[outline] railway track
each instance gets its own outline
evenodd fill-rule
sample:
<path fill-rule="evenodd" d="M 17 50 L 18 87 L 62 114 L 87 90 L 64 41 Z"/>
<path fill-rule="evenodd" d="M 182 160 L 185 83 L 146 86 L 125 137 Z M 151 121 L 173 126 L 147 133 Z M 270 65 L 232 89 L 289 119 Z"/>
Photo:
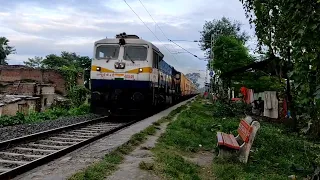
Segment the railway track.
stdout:
<path fill-rule="evenodd" d="M 136 120 L 124 123 L 106 122 L 107 116 L 67 126 L 46 131 L 5 141 L 0 142 L 0 180 L 10 179 L 18 175 L 66 154 L 102 137 L 113 133 L 138 121 Z"/>

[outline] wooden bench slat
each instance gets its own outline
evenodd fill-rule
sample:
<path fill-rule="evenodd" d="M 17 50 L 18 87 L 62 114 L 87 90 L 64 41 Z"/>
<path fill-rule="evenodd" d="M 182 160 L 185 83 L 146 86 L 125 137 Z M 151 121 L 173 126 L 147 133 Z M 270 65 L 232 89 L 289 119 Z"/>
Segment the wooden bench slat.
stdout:
<path fill-rule="evenodd" d="M 239 123 L 238 133 L 242 139 L 243 141 L 247 143 L 249 140 L 250 135 L 252 131 L 252 127 L 246 122 L 247 121 L 241 120 L 240 125 Z"/>
<path fill-rule="evenodd" d="M 221 132 L 217 132 L 218 144 L 218 145 L 223 146 L 224 146 L 234 149 L 238 149 L 236 150 L 240 149 L 240 147 L 234 136 L 232 134 L 228 134 Z"/>
<path fill-rule="evenodd" d="M 233 148 L 239 150 L 240 148 L 239 144 L 238 143 L 233 134 L 231 134 L 229 135 L 232 142 L 234 146 Z"/>
<path fill-rule="evenodd" d="M 225 134 L 224 132 L 223 137 L 225 146 L 226 146 L 233 149 L 238 149 L 236 150 L 240 149 L 240 147 L 237 142 L 235 138 L 232 134 Z"/>

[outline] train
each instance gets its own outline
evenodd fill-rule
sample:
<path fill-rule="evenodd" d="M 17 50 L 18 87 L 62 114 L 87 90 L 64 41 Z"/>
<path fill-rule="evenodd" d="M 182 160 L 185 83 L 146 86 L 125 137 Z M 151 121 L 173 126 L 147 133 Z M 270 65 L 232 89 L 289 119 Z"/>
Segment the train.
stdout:
<path fill-rule="evenodd" d="M 197 94 L 197 88 L 194 83 L 183 74 L 167 63 L 164 59 L 164 55 L 155 45 L 148 41 L 142 39 L 135 35 L 128 35 L 124 32 L 116 35 L 115 38 L 105 38 L 94 42 L 94 53 L 91 65 L 90 77 L 91 101 L 91 112 L 101 114 L 116 112 L 126 112 L 132 109 L 146 111 L 162 107 L 170 106 Z"/>

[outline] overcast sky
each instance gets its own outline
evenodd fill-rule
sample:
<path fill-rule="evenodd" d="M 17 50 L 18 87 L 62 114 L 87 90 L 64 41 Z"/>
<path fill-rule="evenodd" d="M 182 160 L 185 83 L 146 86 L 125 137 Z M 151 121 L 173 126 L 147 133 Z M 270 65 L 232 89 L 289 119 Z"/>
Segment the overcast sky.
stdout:
<path fill-rule="evenodd" d="M 93 42 L 101 39 L 105 37 L 114 37 L 116 33 L 125 32 L 128 34 L 135 34 L 144 39 L 152 42 L 160 48 L 165 56 L 166 61 L 184 73 L 195 72 L 200 72 L 202 76 L 201 84 L 204 80 L 206 62 L 193 57 L 187 53 L 174 54 L 175 60 L 172 56 L 164 47 L 165 45 L 171 52 L 184 52 L 179 47 L 167 41 L 138 0 L 127 0 L 127 2 L 161 41 L 157 39 L 130 9 L 123 0 L 56 0 L 52 1 L 46 0 L 0 0 L 0 36 L 4 36 L 8 38 L 13 46 L 15 46 L 17 53 L 9 56 L 9 64 L 20 64 L 29 58 L 36 56 L 44 56 L 53 53 L 58 55 L 62 51 L 66 51 L 75 52 L 80 55 L 86 55 L 92 57 L 93 51 Z M 243 29 L 253 36 L 255 30 L 251 30 L 239 0 L 164 0 L 160 1 L 148 0 L 141 0 L 168 38 L 174 40 L 199 40 L 200 36 L 199 32 L 202 28 L 205 21 L 222 18 L 224 16 L 240 21 L 243 25 Z M 204 53 L 200 49 L 198 43 L 182 42 L 177 43 L 199 57 L 204 57 Z M 253 46 L 251 41 L 250 45 Z"/>

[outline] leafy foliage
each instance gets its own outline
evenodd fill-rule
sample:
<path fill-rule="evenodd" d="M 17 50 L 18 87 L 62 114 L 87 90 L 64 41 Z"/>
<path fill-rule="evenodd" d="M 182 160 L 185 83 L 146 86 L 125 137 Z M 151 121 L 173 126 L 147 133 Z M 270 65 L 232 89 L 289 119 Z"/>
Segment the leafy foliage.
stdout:
<path fill-rule="evenodd" d="M 239 90 L 243 85 L 248 88 L 252 89 L 256 92 L 263 92 L 267 90 L 270 91 L 283 91 L 285 88 L 285 83 L 284 79 L 280 79 L 279 77 L 273 76 L 269 76 L 258 71 L 256 72 L 252 72 L 242 73 L 237 75 L 232 78 L 232 85 L 235 89 Z"/>
<path fill-rule="evenodd" d="M 15 53 L 16 51 L 13 46 L 11 46 L 9 45 L 9 41 L 8 39 L 4 37 L 0 37 L 0 65 L 6 65 L 8 64 L 6 60 L 8 55 Z"/>
<path fill-rule="evenodd" d="M 219 36 L 216 40 L 214 44 L 213 50 L 214 56 L 214 60 L 211 62 L 214 69 L 218 70 L 222 73 L 230 71 L 236 68 L 244 66 L 254 62 L 254 59 L 249 56 L 248 50 L 243 44 L 243 43 L 234 37 L 230 36 Z"/>
<path fill-rule="evenodd" d="M 77 85 L 72 87 L 71 87 L 70 91 L 68 93 L 68 97 L 71 101 L 74 106 L 79 106 L 84 103 L 90 91 L 83 86 Z"/>
<path fill-rule="evenodd" d="M 26 66 L 34 68 L 38 68 L 42 67 L 42 63 L 43 59 L 44 58 L 36 56 L 33 58 L 28 58 L 28 61 L 25 61 L 23 62 Z"/>
<path fill-rule="evenodd" d="M 75 53 L 65 52 L 67 51 L 62 51 L 60 56 L 58 56 L 54 54 L 50 54 L 48 55 L 44 58 L 40 57 L 30 58 L 26 61 L 23 63 L 27 66 L 32 67 L 41 67 L 49 69 L 58 69 L 64 66 L 75 69 L 82 69 L 90 68 L 91 64 L 91 59 L 87 56 L 80 56 Z"/>
<path fill-rule="evenodd" d="M 209 51 L 211 50 L 211 35 L 215 35 L 214 36 L 215 39 L 220 38 L 218 37 L 222 35 L 225 36 L 230 36 L 234 37 L 239 40 L 244 44 L 249 38 L 249 37 L 246 32 L 241 32 L 241 25 L 238 21 L 231 22 L 231 20 L 225 17 L 224 17 L 220 20 L 206 21 L 201 32 L 201 42 L 200 44 L 201 50 L 206 51 L 207 55 L 209 55 Z"/>
<path fill-rule="evenodd" d="M 260 51 L 263 51 L 263 47 L 267 47 L 267 55 L 278 55 L 286 60 L 291 59 L 293 66 L 293 70 L 290 78 L 294 80 L 293 87 L 294 94 L 293 96 L 295 113 L 300 114 L 306 112 L 311 115 L 313 120 L 319 123 L 319 103 L 317 99 L 317 87 L 320 83 L 320 69 L 320 43 L 318 40 L 320 36 L 319 34 L 320 26 L 320 2 L 312 0 L 300 1 L 271 0 L 267 1 L 241 0 L 247 16 L 249 18 L 249 22 L 255 25 L 256 34 L 259 42 L 258 47 Z M 291 52 L 289 56 L 289 52 L 291 48 Z"/>
<path fill-rule="evenodd" d="M 76 107 L 69 109 L 70 110 L 63 108 L 56 108 L 54 107 L 45 111 L 46 112 L 31 112 L 30 114 L 26 115 L 23 114 L 18 112 L 15 116 L 7 116 L 5 115 L 0 117 L 0 127 L 7 126 L 22 124 L 39 122 L 43 121 L 54 120 L 60 117 L 74 116 L 79 115 L 83 115 L 89 113 L 90 108 L 88 104 L 83 104 Z"/>
<path fill-rule="evenodd" d="M 242 102 L 233 102 L 229 104 L 227 104 L 221 101 L 218 101 L 214 103 L 213 108 L 213 116 L 216 117 L 233 117 L 242 116 L 246 114 L 250 114 L 251 110 L 251 106 L 246 104 Z"/>
<path fill-rule="evenodd" d="M 240 25 L 238 22 L 231 23 L 230 19 L 222 18 L 222 20 L 215 20 L 209 23 L 208 22 L 204 25 L 204 29 L 201 33 L 203 41 L 205 35 L 208 38 L 213 34 L 215 38 L 214 40 L 213 49 L 214 59 L 208 62 L 208 68 L 214 70 L 216 75 L 231 71 L 236 68 L 242 67 L 250 64 L 256 61 L 262 57 L 267 57 L 266 55 L 262 55 L 259 57 L 255 57 L 249 54 L 249 51 L 247 47 L 245 47 L 245 43 L 249 38 L 245 32 L 241 32 Z M 241 86 L 245 86 L 253 89 L 257 92 L 268 90 L 283 90 L 284 84 L 283 80 L 280 78 L 269 76 L 268 74 L 261 71 L 252 71 L 254 72 L 239 73 L 232 77 L 220 79 L 223 87 L 217 88 L 222 85 L 218 83 L 217 80 L 211 82 L 215 84 L 213 88 L 218 89 L 222 99 L 226 99 L 227 95 L 227 88 L 229 85 L 234 88 L 238 90 Z M 209 42 L 203 42 L 201 45 L 202 50 L 206 50 L 206 48 L 211 48 Z"/>

